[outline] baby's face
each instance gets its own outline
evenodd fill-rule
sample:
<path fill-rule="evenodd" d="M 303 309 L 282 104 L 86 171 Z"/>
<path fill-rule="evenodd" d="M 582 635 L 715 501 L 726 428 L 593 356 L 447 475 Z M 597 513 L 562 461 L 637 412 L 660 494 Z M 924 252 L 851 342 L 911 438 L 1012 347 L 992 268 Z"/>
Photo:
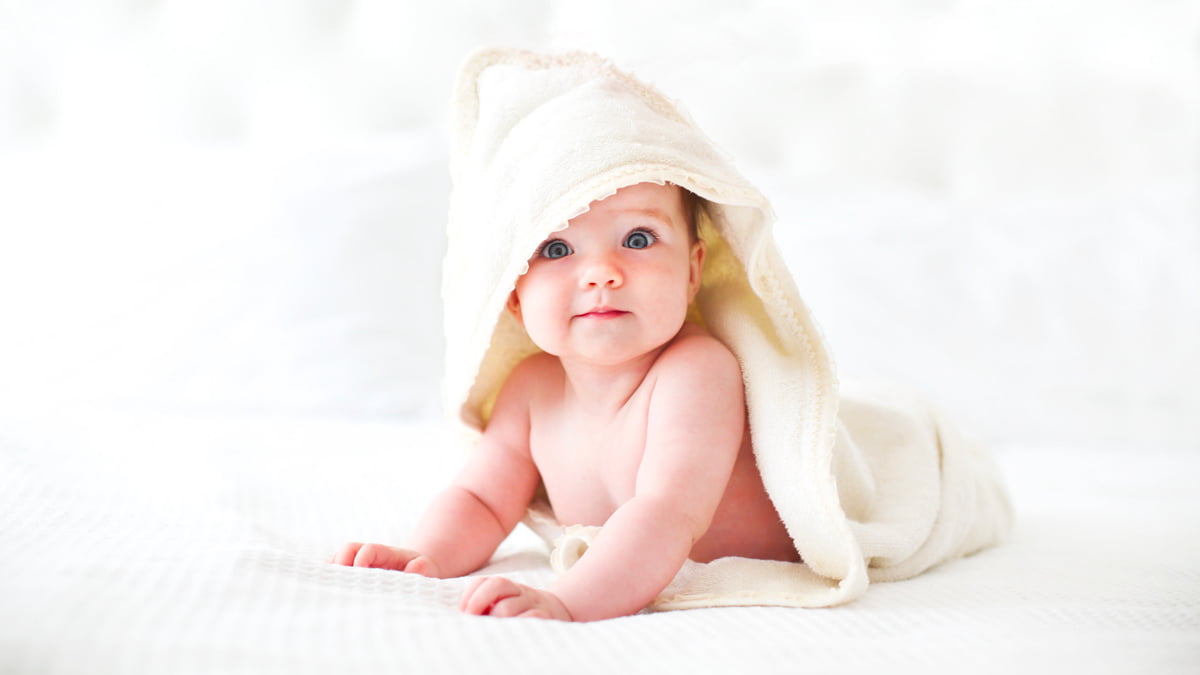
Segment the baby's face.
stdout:
<path fill-rule="evenodd" d="M 578 359 L 599 365 L 615 365 L 649 353 L 672 339 L 684 323 L 688 306 L 699 287 L 704 250 L 703 244 L 691 241 L 680 187 L 643 183 L 622 188 L 608 198 L 592 203 L 589 211 L 571 220 L 565 230 L 551 234 L 530 260 L 528 273 L 521 276 L 509 301 L 509 309 L 520 319 L 534 343 L 545 351 L 565 359 Z"/>

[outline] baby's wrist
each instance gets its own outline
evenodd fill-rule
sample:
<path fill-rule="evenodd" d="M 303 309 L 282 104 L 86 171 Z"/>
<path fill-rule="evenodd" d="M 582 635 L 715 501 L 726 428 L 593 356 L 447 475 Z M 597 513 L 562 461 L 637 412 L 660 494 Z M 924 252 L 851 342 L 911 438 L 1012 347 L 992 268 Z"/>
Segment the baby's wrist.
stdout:
<path fill-rule="evenodd" d="M 552 606 L 551 613 L 554 614 L 556 619 L 565 621 L 574 622 L 575 620 L 569 608 L 563 600 L 556 594 L 548 590 L 541 591 L 549 598 L 549 602 Z"/>

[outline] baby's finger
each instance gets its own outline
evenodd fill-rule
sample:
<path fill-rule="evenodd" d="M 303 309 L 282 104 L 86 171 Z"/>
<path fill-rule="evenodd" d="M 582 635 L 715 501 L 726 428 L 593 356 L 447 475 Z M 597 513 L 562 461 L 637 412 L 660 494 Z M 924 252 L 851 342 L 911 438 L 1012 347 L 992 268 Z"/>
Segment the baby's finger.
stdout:
<path fill-rule="evenodd" d="M 369 544 L 364 544 L 359 549 L 354 557 L 352 564 L 356 567 L 378 567 L 377 561 L 382 552 L 377 545 Z"/>
<path fill-rule="evenodd" d="M 488 615 L 499 618 L 508 618 L 521 616 L 527 612 L 534 611 L 530 598 L 522 594 L 512 596 L 503 598 L 495 602 L 487 612 Z"/>
<path fill-rule="evenodd" d="M 471 580 L 460 597 L 460 602 L 459 607 L 460 611 L 466 612 L 469 600 L 473 597 L 480 586 L 489 579 L 486 577 L 478 577 Z"/>
<path fill-rule="evenodd" d="M 431 561 L 423 556 L 418 556 L 406 562 L 408 563 L 403 567 L 403 572 L 416 574 L 428 577 L 435 577 L 436 575 L 434 567 Z"/>
<path fill-rule="evenodd" d="M 363 545 L 357 542 L 346 545 L 338 552 L 334 555 L 330 562 L 334 564 L 349 566 L 353 565 L 355 557 Z"/>
<path fill-rule="evenodd" d="M 354 558 L 353 565 L 357 567 L 364 567 L 403 570 L 409 561 L 417 555 L 413 552 L 402 549 L 398 549 L 378 544 L 366 544 L 361 546 Z"/>
<path fill-rule="evenodd" d="M 461 611 L 469 614 L 478 615 L 488 614 L 494 605 L 505 598 L 520 594 L 520 589 L 516 584 L 502 577 L 485 577 L 473 583 L 464 594 L 460 606 Z"/>

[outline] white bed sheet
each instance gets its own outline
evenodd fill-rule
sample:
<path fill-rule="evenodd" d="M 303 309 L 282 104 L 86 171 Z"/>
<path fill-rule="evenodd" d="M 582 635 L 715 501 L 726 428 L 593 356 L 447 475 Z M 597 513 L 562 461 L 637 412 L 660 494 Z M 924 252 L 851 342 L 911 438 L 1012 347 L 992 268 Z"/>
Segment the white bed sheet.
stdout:
<path fill-rule="evenodd" d="M 589 624 L 466 617 L 454 609 L 463 580 L 437 581 L 385 571 L 340 568 L 324 562 L 341 542 L 352 539 L 400 542 L 430 495 L 449 477 L 458 461 L 451 432 L 433 422 L 390 423 L 287 417 L 193 417 L 80 411 L 0 421 L 0 673 L 256 672 L 573 673 L 746 672 L 1198 672 L 1200 660 L 1200 496 L 1194 488 L 1200 457 L 1192 449 L 1018 445 L 997 448 L 1018 513 L 1017 529 L 1006 545 L 941 567 L 912 581 L 876 585 L 858 602 L 836 609 L 731 608 L 648 614 Z M 519 529 L 485 570 L 537 585 L 551 579 L 540 542 Z"/>

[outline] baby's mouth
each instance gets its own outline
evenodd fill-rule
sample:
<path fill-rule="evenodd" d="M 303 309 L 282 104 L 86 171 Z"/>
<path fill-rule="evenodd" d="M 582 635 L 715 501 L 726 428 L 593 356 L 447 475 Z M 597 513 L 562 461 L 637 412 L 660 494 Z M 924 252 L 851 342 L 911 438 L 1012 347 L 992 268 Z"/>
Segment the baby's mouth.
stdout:
<path fill-rule="evenodd" d="M 618 318 L 629 313 L 629 312 L 605 306 L 601 306 L 592 309 L 587 312 L 577 315 L 576 318 L 593 319 L 607 319 Z"/>

